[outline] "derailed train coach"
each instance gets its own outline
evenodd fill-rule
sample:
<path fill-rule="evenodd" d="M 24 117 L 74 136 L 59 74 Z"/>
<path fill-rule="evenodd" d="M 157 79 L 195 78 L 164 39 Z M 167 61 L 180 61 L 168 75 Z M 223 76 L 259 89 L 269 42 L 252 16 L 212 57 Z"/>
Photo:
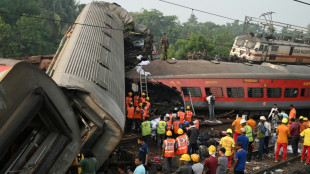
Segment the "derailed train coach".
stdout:
<path fill-rule="evenodd" d="M 99 166 L 101 166 L 116 146 L 122 137 L 125 121 L 125 105 L 124 100 L 125 92 L 123 27 L 125 22 L 119 19 L 123 16 L 117 15 L 118 5 L 102 2 L 94 2 L 89 4 L 83 9 L 76 22 L 64 37 L 48 69 L 46 74 L 27 62 L 13 62 L 7 59 L 0 59 L 0 93 L 0 149 L 1 153 L 0 160 L 0 173 L 18 172 L 23 173 L 65 173 L 71 165 L 77 154 L 84 149 L 90 149 L 96 157 Z"/>

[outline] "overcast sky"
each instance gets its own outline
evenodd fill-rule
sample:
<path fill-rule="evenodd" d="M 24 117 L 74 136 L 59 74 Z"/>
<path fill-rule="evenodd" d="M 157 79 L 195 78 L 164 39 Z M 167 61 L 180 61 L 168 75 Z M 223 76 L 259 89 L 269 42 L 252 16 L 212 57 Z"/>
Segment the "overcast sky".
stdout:
<path fill-rule="evenodd" d="M 165 0 L 175 3 L 201 10 L 233 18 L 235 19 L 244 20 L 245 16 L 258 17 L 263 13 L 270 11 L 276 12 L 273 15 L 273 20 L 276 21 L 300 26 L 305 27 L 310 23 L 310 5 L 301 4 L 292 0 Z M 192 12 L 191 10 L 164 3 L 158 0 L 106 0 L 106 2 L 116 2 L 128 11 L 139 11 L 143 8 L 148 10 L 152 9 L 156 9 L 164 13 L 164 15 L 176 15 L 181 22 L 185 22 L 188 18 Z M 228 22 L 233 22 L 230 20 L 221 18 L 206 14 L 200 12 L 194 11 L 194 14 L 198 17 L 198 21 L 203 22 L 210 21 L 219 24 L 224 24 Z M 88 3 L 94 0 L 75 0 L 81 3 Z M 310 3 L 310 0 L 301 0 L 305 2 Z"/>

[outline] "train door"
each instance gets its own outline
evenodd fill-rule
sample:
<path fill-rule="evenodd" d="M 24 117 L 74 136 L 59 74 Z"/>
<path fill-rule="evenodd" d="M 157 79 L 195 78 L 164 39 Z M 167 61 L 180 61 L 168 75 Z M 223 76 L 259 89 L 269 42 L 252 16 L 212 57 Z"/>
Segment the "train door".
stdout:
<path fill-rule="evenodd" d="M 264 45 L 263 48 L 261 59 L 261 61 L 266 61 L 267 56 L 269 47 L 268 45 Z"/>

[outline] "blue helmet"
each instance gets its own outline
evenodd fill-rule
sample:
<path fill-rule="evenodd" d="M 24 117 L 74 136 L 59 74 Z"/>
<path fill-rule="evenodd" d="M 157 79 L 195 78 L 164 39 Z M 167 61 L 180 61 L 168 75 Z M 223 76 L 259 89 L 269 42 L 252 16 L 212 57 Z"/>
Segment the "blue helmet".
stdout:
<path fill-rule="evenodd" d="M 187 121 L 184 122 L 185 125 L 189 125 L 189 122 Z"/>
<path fill-rule="evenodd" d="M 180 107 L 180 110 L 184 110 L 184 107 Z"/>

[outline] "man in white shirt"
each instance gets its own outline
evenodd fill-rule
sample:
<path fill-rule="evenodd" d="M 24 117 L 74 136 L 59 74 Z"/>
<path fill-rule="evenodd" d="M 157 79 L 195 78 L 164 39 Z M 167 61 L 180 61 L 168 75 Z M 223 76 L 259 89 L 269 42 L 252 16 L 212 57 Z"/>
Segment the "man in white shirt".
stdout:
<path fill-rule="evenodd" d="M 211 91 L 208 96 L 207 98 L 206 96 L 207 103 L 208 101 L 209 111 L 209 119 L 214 121 L 215 119 L 214 108 L 215 102 L 215 98 L 212 94 Z"/>
<path fill-rule="evenodd" d="M 277 110 L 278 112 L 277 104 L 274 104 L 273 108 L 272 108 L 270 113 L 268 117 L 268 120 L 272 115 L 273 117 L 273 115 Z"/>

